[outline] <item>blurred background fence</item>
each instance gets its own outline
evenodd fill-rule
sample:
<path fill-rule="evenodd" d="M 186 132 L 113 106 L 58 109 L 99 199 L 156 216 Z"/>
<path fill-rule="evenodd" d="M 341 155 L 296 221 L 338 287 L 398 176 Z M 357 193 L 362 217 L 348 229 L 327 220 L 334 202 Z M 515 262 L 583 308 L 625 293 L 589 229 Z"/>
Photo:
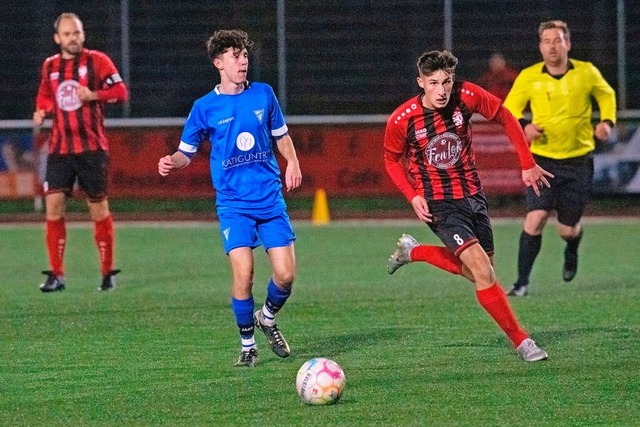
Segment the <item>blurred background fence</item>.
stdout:
<path fill-rule="evenodd" d="M 457 79 L 477 81 L 485 70 L 492 52 L 501 52 L 516 71 L 539 60 L 537 28 L 541 21 L 555 18 L 567 21 L 572 32 L 572 57 L 593 62 L 617 91 L 621 119 L 613 143 L 600 148 L 596 162 L 596 189 L 603 193 L 640 193 L 640 136 L 637 131 L 640 113 L 640 2 L 626 0 L 560 1 L 506 0 L 294 1 L 134 1 L 5 1 L 1 3 L 3 77 L 0 86 L 0 142 L 4 156 L 0 162 L 0 198 L 30 198 L 38 190 L 32 179 L 38 156 L 31 138 L 30 123 L 42 60 L 58 51 L 52 39 L 53 21 L 60 12 L 73 11 L 84 21 L 87 47 L 106 51 L 114 60 L 130 89 L 130 103 L 107 108 L 109 135 L 113 158 L 112 197 L 179 197 L 211 194 L 205 156 L 171 186 L 154 174 L 157 158 L 177 147 L 181 126 L 194 100 L 211 90 L 218 78 L 206 54 L 204 43 L 213 30 L 224 28 L 244 28 L 256 43 L 251 55 L 250 78 L 272 84 L 284 107 L 308 179 L 299 196 L 310 196 L 317 187 L 328 187 L 333 194 L 370 197 L 396 195 L 384 172 L 380 155 L 385 118 L 400 102 L 417 93 L 415 62 L 421 51 L 450 48 L 460 60 Z M 488 191 L 507 194 L 519 193 L 513 152 L 499 129 L 479 122 L 478 154 Z"/>

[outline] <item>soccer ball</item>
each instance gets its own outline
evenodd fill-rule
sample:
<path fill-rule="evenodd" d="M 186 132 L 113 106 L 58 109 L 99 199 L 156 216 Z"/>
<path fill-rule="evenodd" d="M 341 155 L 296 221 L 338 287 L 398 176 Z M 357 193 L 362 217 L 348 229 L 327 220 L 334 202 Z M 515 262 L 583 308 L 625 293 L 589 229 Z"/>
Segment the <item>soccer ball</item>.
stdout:
<path fill-rule="evenodd" d="M 335 361 L 325 358 L 320 357 L 311 359 L 303 364 L 297 373 L 296 384 L 296 389 L 298 394 L 304 402 L 313 405 L 326 405 L 335 403 L 340 397 L 344 389 L 346 382 L 345 374 L 342 369 Z"/>

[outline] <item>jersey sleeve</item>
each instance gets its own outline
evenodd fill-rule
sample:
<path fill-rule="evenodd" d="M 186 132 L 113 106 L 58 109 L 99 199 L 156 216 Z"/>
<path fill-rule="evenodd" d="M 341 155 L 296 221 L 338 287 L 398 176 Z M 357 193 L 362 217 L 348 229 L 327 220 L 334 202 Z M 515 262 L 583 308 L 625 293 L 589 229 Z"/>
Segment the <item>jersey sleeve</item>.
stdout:
<path fill-rule="evenodd" d="M 196 101 L 193 106 L 189 115 L 186 120 L 181 137 L 181 139 L 178 150 L 190 158 L 194 156 L 198 149 L 198 148 L 202 141 L 209 138 L 208 130 L 206 126 L 206 122 L 204 112 Z"/>
<path fill-rule="evenodd" d="M 413 186 L 408 179 L 405 168 L 402 162 L 402 158 L 405 151 L 406 140 L 402 131 L 402 127 L 396 122 L 394 113 L 388 120 L 385 132 L 383 149 L 384 148 L 383 158 L 386 171 L 392 181 L 410 203 L 417 194 Z"/>
<path fill-rule="evenodd" d="M 524 111 L 529 101 L 528 86 L 524 73 L 521 72 L 515 80 L 504 102 L 504 107 L 506 108 L 519 120 L 524 117 Z"/>
<path fill-rule="evenodd" d="M 494 122 L 501 124 L 505 131 L 505 133 L 516 150 L 522 170 L 526 170 L 534 167 L 535 163 L 529 149 L 527 141 L 523 131 L 516 117 L 507 109 L 502 104 L 501 100 L 487 91 L 472 83 L 465 82 L 461 89 L 462 93 L 461 97 L 464 102 L 471 107 L 473 111 L 477 112 L 487 119 Z"/>
<path fill-rule="evenodd" d="M 469 82 L 464 82 L 460 89 L 461 91 L 461 100 L 475 112 L 479 113 L 488 120 L 492 120 L 498 113 L 502 105 L 502 101 L 499 98 L 477 85 Z"/>
<path fill-rule="evenodd" d="M 616 122 L 616 101 L 615 92 L 603 77 L 598 69 L 591 63 L 590 67 L 594 82 L 592 93 L 597 102 L 600 113 L 600 120 L 609 120 L 615 124 Z"/>
<path fill-rule="evenodd" d="M 273 90 L 269 85 L 267 90 L 269 99 L 269 122 L 270 126 L 271 134 L 275 139 L 279 139 L 288 133 L 288 128 L 285 121 L 284 115 L 282 111 L 278 101 Z"/>
<path fill-rule="evenodd" d="M 128 99 L 128 90 L 121 77 L 117 69 L 110 58 L 105 54 L 98 52 L 95 57 L 98 64 L 97 68 L 101 87 L 97 90 L 98 100 L 101 102 L 111 103 L 124 102 Z"/>
<path fill-rule="evenodd" d="M 54 98 L 49 80 L 48 70 L 48 66 L 49 60 L 45 60 L 42 66 L 39 86 L 36 98 L 36 110 L 44 110 L 48 114 L 52 112 L 54 108 Z"/>
<path fill-rule="evenodd" d="M 523 130 L 515 116 L 507 109 L 502 105 L 493 120 L 493 121 L 502 125 L 505 131 L 505 133 L 516 150 L 516 151 L 522 170 L 532 169 L 536 165 L 531 153 Z"/>

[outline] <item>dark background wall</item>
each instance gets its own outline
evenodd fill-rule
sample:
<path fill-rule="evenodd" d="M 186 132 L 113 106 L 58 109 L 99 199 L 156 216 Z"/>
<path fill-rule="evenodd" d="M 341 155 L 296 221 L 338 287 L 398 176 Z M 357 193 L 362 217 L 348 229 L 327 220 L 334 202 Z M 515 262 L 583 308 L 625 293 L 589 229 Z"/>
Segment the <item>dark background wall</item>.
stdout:
<path fill-rule="evenodd" d="M 443 1 L 421 1 L 415 0 L 381 1 L 354 0 L 350 1 L 308 0 L 286 2 L 287 58 L 287 115 L 327 114 L 387 114 L 400 102 L 417 91 L 415 61 L 422 51 L 443 48 Z M 218 80 L 206 54 L 204 42 L 215 29 L 240 27 L 248 31 L 256 44 L 251 56 L 250 79 L 268 82 L 277 90 L 276 2 L 247 0 L 225 1 L 168 1 L 130 0 L 130 117 L 186 117 L 194 99 L 208 92 Z M 502 51 L 512 66 L 519 69 L 539 60 L 537 26 L 543 19 L 563 19 L 569 23 L 572 33 L 572 58 L 592 61 L 615 89 L 618 85 L 617 69 L 616 0 L 576 1 L 546 1 L 454 0 L 453 5 L 453 51 L 460 59 L 458 78 L 473 80 L 481 74 L 492 51 Z M 4 0 L 0 6 L 0 26 L 2 69 L 0 85 L 0 119 L 29 119 L 32 114 L 40 67 L 44 58 L 57 52 L 52 36 L 54 18 L 63 11 L 76 12 L 84 22 L 87 47 L 106 51 L 120 68 L 122 61 L 119 1 L 26 1 Z M 627 109 L 640 109 L 640 22 L 640 1 L 626 1 Z M 118 117 L 124 115 L 122 106 L 113 106 L 107 114 Z"/>

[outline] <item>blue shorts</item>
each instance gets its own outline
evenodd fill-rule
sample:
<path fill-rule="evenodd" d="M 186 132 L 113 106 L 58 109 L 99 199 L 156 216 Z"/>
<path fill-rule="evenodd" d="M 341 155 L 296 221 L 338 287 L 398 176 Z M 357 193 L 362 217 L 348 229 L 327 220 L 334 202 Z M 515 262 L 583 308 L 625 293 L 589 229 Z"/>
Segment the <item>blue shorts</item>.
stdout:
<path fill-rule="evenodd" d="M 250 247 L 252 250 L 261 244 L 266 250 L 276 247 L 283 247 L 290 246 L 295 241 L 296 236 L 291 225 L 289 217 L 286 211 L 275 214 L 271 213 L 268 214 L 231 212 L 217 212 L 220 223 L 220 228 L 224 249 L 227 254 L 233 249 L 241 247 Z"/>

